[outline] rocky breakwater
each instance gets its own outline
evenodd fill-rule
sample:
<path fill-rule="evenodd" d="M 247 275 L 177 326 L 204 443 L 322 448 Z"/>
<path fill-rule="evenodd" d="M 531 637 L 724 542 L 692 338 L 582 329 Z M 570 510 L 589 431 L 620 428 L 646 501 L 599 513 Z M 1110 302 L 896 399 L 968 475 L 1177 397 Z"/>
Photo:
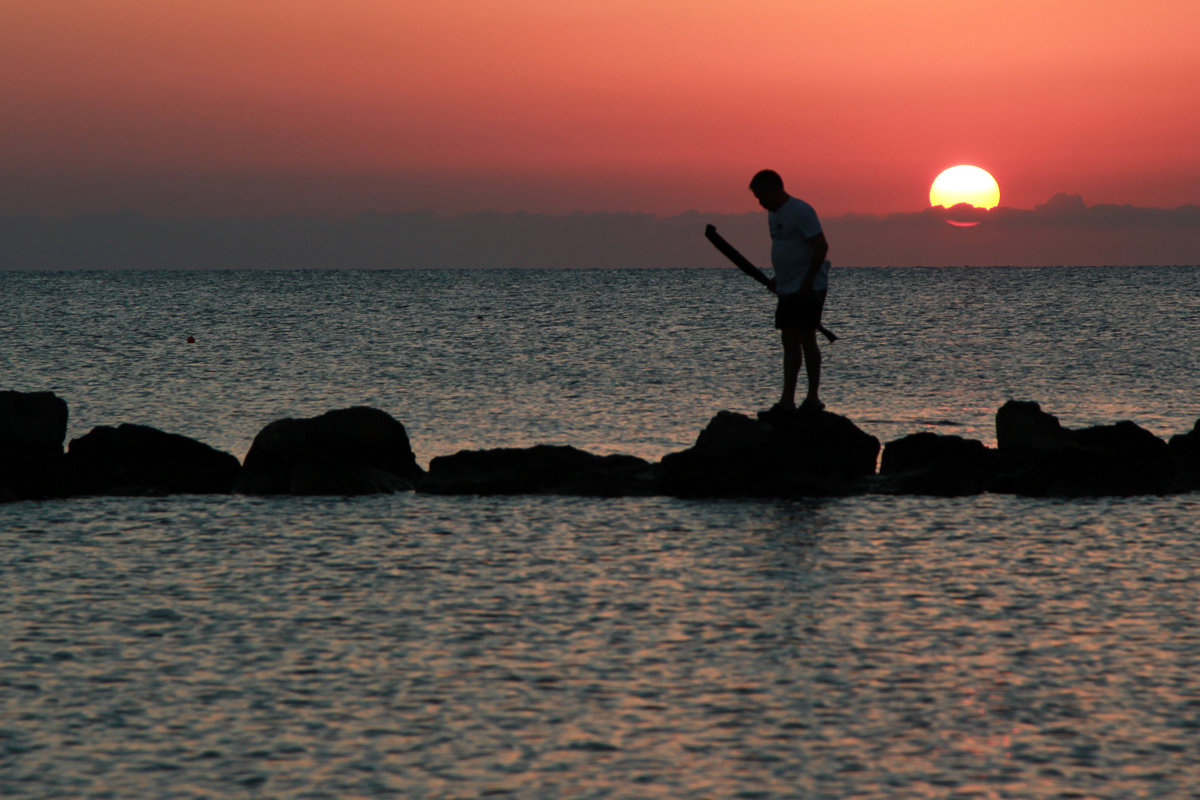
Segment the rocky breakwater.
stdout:
<path fill-rule="evenodd" d="M 657 464 L 627 455 L 596 455 L 568 446 L 539 445 L 535 447 L 466 451 L 433 459 L 428 474 L 416 485 L 417 491 L 440 494 L 564 494 L 590 496 L 664 495 L 682 497 L 786 497 L 843 494 L 853 491 L 863 477 L 874 474 L 880 443 L 844 417 L 826 412 L 814 414 L 760 414 L 757 419 L 727 411 L 719 412 L 699 435 L 693 448 L 667 455 Z"/>
<path fill-rule="evenodd" d="M 255 438 L 244 462 L 198 441 L 142 425 L 100 426 L 62 448 L 68 421 L 67 403 L 51 393 L 0 392 L 0 502 L 80 496 L 234 492 L 271 495 L 358 495 L 411 490 L 435 494 L 562 494 L 588 496 L 765 497 L 810 497 L 874 492 L 952 496 L 991 492 L 1043 497 L 1071 497 L 1167 494 L 1200 490 L 1200 420 L 1192 430 L 1165 441 L 1129 421 L 1071 431 L 1033 402 L 1008 401 L 996 414 L 996 448 L 966 438 L 922 432 L 903 437 L 883 446 L 879 475 L 874 474 L 881 443 L 845 417 L 831 412 L 745 415 L 721 410 L 700 433 L 694 445 L 654 463 L 628 455 L 597 455 L 562 445 L 465 451 L 432 459 L 428 474 L 417 464 L 404 425 L 380 409 L 358 407 L 336 410 L 309 419 L 279 419 L 265 426 Z"/>
<path fill-rule="evenodd" d="M 409 490 L 425 473 L 417 464 L 403 425 L 381 410 L 363 407 L 335 410 L 311 419 L 280 419 L 260 430 L 243 465 L 235 456 L 188 437 L 137 424 L 97 427 L 63 447 L 68 419 L 67 403 L 52 393 L 0 392 L 0 502 L 100 495 L 229 494 L 309 494 L 352 495 Z"/>
<path fill-rule="evenodd" d="M 1200 420 L 1192 431 L 1165 441 L 1130 421 L 1075 430 L 1064 427 L 1056 416 L 1043 411 L 1037 402 L 1008 400 L 998 411 L 995 419 L 997 448 L 987 448 L 979 441 L 928 433 L 912 434 L 885 445 L 875 490 L 899 494 L 964 495 L 989 492 L 1038 497 L 1066 497 L 1160 495 L 1200 490 Z"/>

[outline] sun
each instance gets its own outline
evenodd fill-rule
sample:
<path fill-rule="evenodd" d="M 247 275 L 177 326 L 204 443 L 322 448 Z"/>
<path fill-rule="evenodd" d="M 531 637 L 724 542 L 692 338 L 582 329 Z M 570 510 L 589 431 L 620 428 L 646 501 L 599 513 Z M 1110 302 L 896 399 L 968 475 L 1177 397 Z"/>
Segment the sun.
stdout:
<path fill-rule="evenodd" d="M 941 172 L 932 183 L 929 194 L 931 206 L 941 206 L 955 211 L 947 215 L 947 221 L 957 226 L 970 226 L 979 223 L 980 215 L 977 209 L 987 210 L 998 206 L 1000 196 L 998 183 L 987 171 L 973 165 L 957 165 Z M 975 208 L 957 207 L 964 203 Z"/>

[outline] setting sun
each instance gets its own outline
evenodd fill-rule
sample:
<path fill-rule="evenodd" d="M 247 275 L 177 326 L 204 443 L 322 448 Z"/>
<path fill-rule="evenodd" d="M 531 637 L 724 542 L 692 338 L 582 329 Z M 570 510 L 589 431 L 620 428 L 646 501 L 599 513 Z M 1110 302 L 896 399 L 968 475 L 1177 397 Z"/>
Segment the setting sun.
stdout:
<path fill-rule="evenodd" d="M 998 184 L 991 174 L 981 168 L 970 165 L 958 165 L 942 171 L 932 183 L 929 194 L 931 206 L 943 206 L 947 210 L 964 203 L 979 209 L 987 210 L 998 206 L 1000 196 Z M 947 221 L 954 225 L 967 226 L 976 224 L 978 219 L 948 217 Z"/>

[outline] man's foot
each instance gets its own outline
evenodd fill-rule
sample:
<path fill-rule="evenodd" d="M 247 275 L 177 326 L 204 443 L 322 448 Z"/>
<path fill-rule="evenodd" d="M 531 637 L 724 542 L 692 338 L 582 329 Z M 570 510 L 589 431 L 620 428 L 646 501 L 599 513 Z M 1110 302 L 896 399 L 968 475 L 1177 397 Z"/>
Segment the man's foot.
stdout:
<path fill-rule="evenodd" d="M 789 416 L 794 415 L 797 409 L 794 404 L 781 401 L 777 403 L 767 410 L 758 412 L 758 417 L 762 419 L 774 417 Z"/>
<path fill-rule="evenodd" d="M 824 410 L 825 404 L 817 398 L 807 398 L 801 405 L 798 410 L 800 412 L 813 414 L 818 413 Z"/>

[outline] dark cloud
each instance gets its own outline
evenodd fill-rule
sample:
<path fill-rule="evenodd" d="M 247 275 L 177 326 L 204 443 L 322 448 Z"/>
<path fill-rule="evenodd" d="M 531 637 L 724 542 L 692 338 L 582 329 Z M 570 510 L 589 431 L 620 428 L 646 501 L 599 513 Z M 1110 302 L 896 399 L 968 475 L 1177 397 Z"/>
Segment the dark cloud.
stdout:
<path fill-rule="evenodd" d="M 825 221 L 827 233 L 837 250 L 840 263 L 848 265 L 1003 265 L 1026 266 L 1059 265 L 1107 265 L 1200 264 L 1200 206 L 1188 205 L 1173 209 L 1107 205 L 1088 206 L 1078 195 L 1059 194 L 1030 210 L 1001 207 L 977 214 L 979 223 L 971 227 L 958 227 L 945 223 L 941 207 L 916 212 L 878 217 L 850 215 Z"/>
<path fill-rule="evenodd" d="M 724 259 L 702 238 L 705 224 L 712 223 L 753 261 L 766 265 L 768 244 L 764 214 L 717 215 L 692 212 L 670 217 L 631 213 L 585 213 L 566 215 L 484 212 L 451 217 L 427 213 L 365 214 L 347 218 L 289 216 L 263 220 L 225 219 L 158 219 L 131 212 L 58 218 L 19 216 L 0 217 L 0 269 L 291 268 L 668 267 L 725 266 Z M 968 228 L 947 224 L 942 207 L 881 216 L 852 214 L 823 220 L 836 265 L 1013 265 L 1200 264 L 1200 205 L 1163 209 L 1110 205 L 1089 206 L 1076 195 L 1060 194 L 1030 210 L 999 207 L 990 211 L 958 209 L 978 216 L 978 224 Z"/>

